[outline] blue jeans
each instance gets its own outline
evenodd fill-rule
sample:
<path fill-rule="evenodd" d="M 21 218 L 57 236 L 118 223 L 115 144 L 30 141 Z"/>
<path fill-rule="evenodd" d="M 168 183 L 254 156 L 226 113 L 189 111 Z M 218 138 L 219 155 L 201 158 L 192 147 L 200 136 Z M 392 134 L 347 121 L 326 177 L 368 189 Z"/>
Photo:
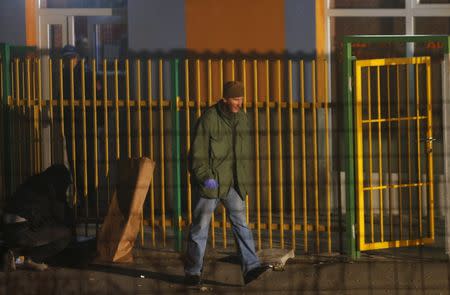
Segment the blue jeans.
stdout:
<path fill-rule="evenodd" d="M 245 207 L 245 203 L 232 187 L 225 199 L 210 199 L 199 197 L 195 205 L 193 213 L 193 221 L 191 225 L 188 238 L 185 267 L 185 273 L 191 275 L 200 275 L 203 267 L 203 260 L 209 232 L 211 217 L 219 202 L 222 202 L 227 210 L 228 217 L 231 223 L 234 236 L 237 243 L 239 254 L 241 261 L 241 269 L 244 276 L 248 271 L 261 265 L 259 259 L 256 254 L 252 233 L 246 224 Z"/>

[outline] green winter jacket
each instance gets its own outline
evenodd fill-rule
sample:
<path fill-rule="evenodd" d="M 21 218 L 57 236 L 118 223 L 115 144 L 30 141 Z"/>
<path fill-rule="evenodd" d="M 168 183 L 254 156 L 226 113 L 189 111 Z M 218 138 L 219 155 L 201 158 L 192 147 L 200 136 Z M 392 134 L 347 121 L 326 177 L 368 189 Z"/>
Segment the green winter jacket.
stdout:
<path fill-rule="evenodd" d="M 250 175 L 250 158 L 251 148 L 249 128 L 249 123 L 246 115 L 242 110 L 235 114 L 229 112 L 226 105 L 222 101 L 210 107 L 199 119 L 195 128 L 190 153 L 190 170 L 194 188 L 197 189 L 202 197 L 211 198 L 225 198 L 231 186 L 235 188 L 243 200 L 248 190 Z M 218 189 L 206 189 L 203 184 L 205 180 L 211 178 L 218 181 L 219 185 Z M 237 178 L 233 179 L 233 172 L 235 168 Z"/>

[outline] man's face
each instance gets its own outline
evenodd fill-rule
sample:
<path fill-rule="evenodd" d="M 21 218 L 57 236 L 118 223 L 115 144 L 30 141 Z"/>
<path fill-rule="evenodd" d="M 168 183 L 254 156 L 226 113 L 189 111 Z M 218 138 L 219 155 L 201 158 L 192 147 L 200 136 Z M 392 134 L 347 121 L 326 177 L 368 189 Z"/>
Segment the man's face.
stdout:
<path fill-rule="evenodd" d="M 232 98 L 225 98 L 223 99 L 225 104 L 226 104 L 230 112 L 235 113 L 240 112 L 238 111 L 242 108 L 243 98 L 244 97 L 236 97 Z"/>

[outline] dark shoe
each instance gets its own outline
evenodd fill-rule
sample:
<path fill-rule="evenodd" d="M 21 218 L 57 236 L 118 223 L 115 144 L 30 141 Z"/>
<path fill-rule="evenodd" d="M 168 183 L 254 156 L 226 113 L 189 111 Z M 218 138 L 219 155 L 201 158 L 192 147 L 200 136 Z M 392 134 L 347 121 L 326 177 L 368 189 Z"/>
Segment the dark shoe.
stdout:
<path fill-rule="evenodd" d="M 201 277 L 200 275 L 194 275 L 186 274 L 184 279 L 184 283 L 187 285 L 192 286 L 198 286 L 202 284 Z"/>
<path fill-rule="evenodd" d="M 255 280 L 267 271 L 272 268 L 270 265 L 263 265 L 252 269 L 245 274 L 244 279 L 244 284 L 246 285 Z"/>

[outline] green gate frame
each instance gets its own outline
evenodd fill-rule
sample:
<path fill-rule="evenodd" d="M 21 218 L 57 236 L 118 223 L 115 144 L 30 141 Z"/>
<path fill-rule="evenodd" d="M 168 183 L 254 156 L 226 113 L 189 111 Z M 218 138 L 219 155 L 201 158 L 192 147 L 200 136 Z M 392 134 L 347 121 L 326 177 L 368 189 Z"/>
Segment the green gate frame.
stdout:
<path fill-rule="evenodd" d="M 344 58 L 343 73 L 343 90 L 345 140 L 344 140 L 346 147 L 345 153 L 346 193 L 346 251 L 350 258 L 354 260 L 360 257 L 360 253 L 356 241 L 356 213 L 355 198 L 356 194 L 354 150 L 356 137 L 354 133 L 355 127 L 353 118 L 354 114 L 353 87 L 353 61 L 357 59 L 352 54 L 352 43 L 380 43 L 384 42 L 399 43 L 436 42 L 443 42 L 443 50 L 445 54 L 450 54 L 450 36 L 446 35 L 351 35 L 343 37 L 343 54 Z"/>

